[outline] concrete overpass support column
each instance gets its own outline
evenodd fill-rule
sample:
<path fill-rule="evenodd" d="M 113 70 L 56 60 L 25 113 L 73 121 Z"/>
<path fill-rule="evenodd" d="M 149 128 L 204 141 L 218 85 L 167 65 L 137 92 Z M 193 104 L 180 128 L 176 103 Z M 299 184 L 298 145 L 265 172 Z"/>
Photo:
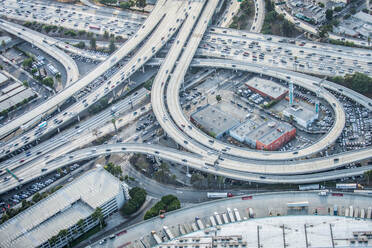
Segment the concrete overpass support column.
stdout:
<path fill-rule="evenodd" d="M 79 123 L 80 121 L 80 116 L 79 115 L 77 116 Z"/>
<path fill-rule="evenodd" d="M 57 128 L 57 132 L 60 133 L 60 128 Z"/>
<path fill-rule="evenodd" d="M 58 112 L 62 112 L 61 111 L 59 103 L 57 106 Z"/>
<path fill-rule="evenodd" d="M 144 74 L 145 70 L 144 66 L 142 66 L 142 67 L 142 71 Z"/>
<path fill-rule="evenodd" d="M 113 92 L 113 98 L 116 99 L 116 96 L 115 87 L 112 92 Z"/>

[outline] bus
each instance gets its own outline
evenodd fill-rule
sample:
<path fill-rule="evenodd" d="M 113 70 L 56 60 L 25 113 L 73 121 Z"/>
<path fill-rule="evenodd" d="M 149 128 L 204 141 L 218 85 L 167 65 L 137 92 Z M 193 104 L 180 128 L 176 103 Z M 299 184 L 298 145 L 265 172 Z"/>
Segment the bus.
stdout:
<path fill-rule="evenodd" d="M 207 197 L 210 198 L 225 198 L 234 196 L 231 194 L 233 193 L 227 192 L 207 192 Z"/>

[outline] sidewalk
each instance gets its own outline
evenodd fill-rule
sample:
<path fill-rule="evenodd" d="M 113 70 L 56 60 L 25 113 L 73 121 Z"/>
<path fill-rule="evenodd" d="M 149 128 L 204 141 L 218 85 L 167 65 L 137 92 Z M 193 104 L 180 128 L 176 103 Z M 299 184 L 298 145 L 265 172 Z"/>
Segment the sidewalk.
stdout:
<path fill-rule="evenodd" d="M 145 202 L 141 208 L 135 213 L 131 215 L 122 222 L 117 224 L 116 226 L 111 226 L 110 228 L 109 224 L 102 230 L 92 236 L 88 239 L 83 241 L 74 247 L 78 248 L 82 248 L 94 243 L 112 234 L 114 234 L 118 231 L 126 227 L 142 221 L 144 215 L 146 211 L 150 209 L 155 202 L 154 198 L 148 197 L 147 198 Z M 120 214 L 121 213 L 117 212 L 110 217 L 108 217 L 109 219 L 114 217 L 116 214 Z M 109 222 L 114 220 L 112 219 L 113 220 L 108 220 Z"/>

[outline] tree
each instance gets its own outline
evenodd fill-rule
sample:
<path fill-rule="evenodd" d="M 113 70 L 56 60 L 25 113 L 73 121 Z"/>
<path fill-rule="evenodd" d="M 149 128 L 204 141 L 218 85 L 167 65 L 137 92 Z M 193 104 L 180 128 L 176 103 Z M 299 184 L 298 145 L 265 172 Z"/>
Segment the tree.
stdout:
<path fill-rule="evenodd" d="M 98 206 L 94 212 L 93 211 L 92 218 L 93 220 L 97 220 L 98 218 L 100 225 L 100 229 L 102 229 L 104 221 L 103 223 L 103 216 L 101 208 L 98 208 Z"/>
<path fill-rule="evenodd" d="M 42 197 L 38 191 L 32 198 L 32 200 L 35 204 L 36 203 L 42 199 Z"/>
<path fill-rule="evenodd" d="M 146 5 L 146 0 L 136 0 L 136 5 L 137 7 L 142 8 L 143 11 L 144 9 L 144 8 Z"/>
<path fill-rule="evenodd" d="M 112 53 L 115 51 L 116 47 L 114 43 L 114 39 L 111 39 L 110 41 L 109 48 L 109 52 Z"/>
<path fill-rule="evenodd" d="M 111 121 L 114 127 L 115 131 L 116 135 L 118 131 L 117 130 L 116 123 L 116 119 L 114 118 L 112 118 Z"/>
<path fill-rule="evenodd" d="M 75 46 L 81 49 L 84 49 L 85 47 L 85 42 L 81 41 Z"/>
<path fill-rule="evenodd" d="M 52 78 L 50 77 L 45 77 L 47 78 L 43 79 L 42 83 L 47 86 L 51 88 L 53 88 L 54 84 L 54 82 Z"/>
<path fill-rule="evenodd" d="M 105 29 L 103 37 L 106 39 L 110 38 L 109 37 L 109 32 L 106 30 Z"/>
<path fill-rule="evenodd" d="M 147 192 L 142 188 L 137 187 L 133 187 L 129 192 L 129 194 L 131 197 L 124 205 L 121 210 L 121 213 L 125 215 L 129 215 L 134 213 L 140 209 L 144 203 L 146 199 Z"/>
<path fill-rule="evenodd" d="M 121 2 L 120 4 L 120 8 L 125 9 L 130 9 L 128 8 L 132 7 L 132 2 L 128 1 L 129 2 Z"/>
<path fill-rule="evenodd" d="M 55 76 L 55 77 L 59 82 L 61 79 L 61 74 L 59 73 L 58 72 Z"/>
<path fill-rule="evenodd" d="M 27 88 L 29 87 L 29 85 L 27 81 L 25 81 L 27 80 L 23 81 L 23 86 Z"/>
<path fill-rule="evenodd" d="M 97 46 L 96 45 L 96 40 L 93 36 L 90 41 L 90 46 L 92 50 L 96 50 Z"/>
<path fill-rule="evenodd" d="M 216 98 L 217 102 L 220 102 L 222 99 L 221 95 L 216 95 Z"/>
<path fill-rule="evenodd" d="M 331 9 L 327 9 L 326 12 L 326 18 L 329 22 L 330 21 L 333 19 L 333 10 Z"/>
<path fill-rule="evenodd" d="M 365 172 L 364 171 L 364 176 L 365 176 L 367 180 L 367 184 L 369 185 L 370 184 L 370 180 L 372 180 L 372 170 L 370 170 Z"/>
<path fill-rule="evenodd" d="M 30 68 L 32 66 L 33 60 L 31 57 L 30 58 L 26 58 L 22 63 L 23 67 L 28 68 Z"/>

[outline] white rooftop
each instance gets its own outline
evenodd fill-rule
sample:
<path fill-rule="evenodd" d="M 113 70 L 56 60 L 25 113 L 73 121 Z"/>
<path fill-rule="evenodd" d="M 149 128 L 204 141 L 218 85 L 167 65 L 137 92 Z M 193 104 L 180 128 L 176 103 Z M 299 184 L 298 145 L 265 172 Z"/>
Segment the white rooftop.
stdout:
<path fill-rule="evenodd" d="M 248 82 L 247 80 L 246 85 L 256 89 L 265 94 L 275 99 L 284 94 L 288 92 L 288 89 L 277 83 L 273 81 L 257 77 L 253 77 Z"/>
<path fill-rule="evenodd" d="M 0 226 L 0 248 L 13 247 L 34 247 L 42 244 L 48 240 L 52 236 L 57 235 L 60 230 L 65 229 L 77 223 L 80 219 L 85 218 L 92 214 L 96 208 L 101 206 L 105 203 L 118 195 L 121 188 L 121 182 L 101 167 L 99 167 L 88 172 L 70 183 L 51 195 L 6 222 Z"/>
<path fill-rule="evenodd" d="M 224 236 L 241 235 L 241 241 L 246 243 L 246 247 L 258 247 L 258 244 L 266 248 L 275 248 L 282 247 L 301 248 L 306 247 L 306 239 L 310 247 L 333 247 L 332 240 L 333 238 L 334 247 L 370 247 L 365 242 L 362 246 L 358 243 L 351 245 L 350 240 L 355 239 L 352 232 L 367 232 L 372 230 L 372 220 L 360 220 L 353 218 L 334 216 L 326 216 L 309 215 L 305 216 L 293 216 L 271 217 L 254 219 L 250 219 L 243 221 L 230 224 L 220 225 L 221 229 L 216 231 L 216 236 L 214 231 L 208 235 L 213 237 Z M 206 235 L 203 229 L 180 237 L 184 239 L 189 236 L 192 237 L 199 237 L 207 242 Z M 180 245 L 178 238 L 174 240 L 159 246 L 164 247 L 176 247 L 168 244 L 176 244 Z M 284 246 L 284 239 L 286 244 Z"/>
<path fill-rule="evenodd" d="M 0 73 L 0 85 L 6 81 L 8 80 L 8 76 L 7 78 L 4 74 Z"/>

